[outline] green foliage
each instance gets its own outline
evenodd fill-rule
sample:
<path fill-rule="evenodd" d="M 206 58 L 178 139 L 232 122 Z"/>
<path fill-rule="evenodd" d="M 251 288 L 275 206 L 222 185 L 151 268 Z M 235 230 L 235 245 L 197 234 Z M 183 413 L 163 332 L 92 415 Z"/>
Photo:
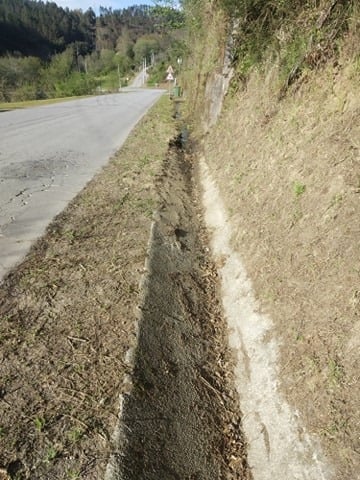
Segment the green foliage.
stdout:
<path fill-rule="evenodd" d="M 34 420 L 34 425 L 37 431 L 41 432 L 43 429 L 46 423 L 44 418 L 40 417 L 36 417 Z"/>
<path fill-rule="evenodd" d="M 68 77 L 71 73 L 73 69 L 74 65 L 74 54 L 73 49 L 70 47 L 62 53 L 54 56 L 47 70 L 47 74 L 50 79 L 60 79 Z"/>
<path fill-rule="evenodd" d="M 141 64 L 143 58 L 146 58 L 149 62 L 151 58 L 152 54 L 158 54 L 160 47 L 159 38 L 154 35 L 146 35 L 148 36 L 143 36 L 138 39 L 134 47 L 134 59 L 136 64 Z"/>
<path fill-rule="evenodd" d="M 58 455 L 59 452 L 58 451 L 55 447 L 51 446 L 49 446 L 46 451 L 45 453 L 45 457 L 44 459 L 45 463 L 50 463 L 54 461 Z"/>
<path fill-rule="evenodd" d="M 81 473 L 77 470 L 72 470 L 70 469 L 67 473 L 68 477 L 66 477 L 70 480 L 76 480 L 80 478 Z"/>
<path fill-rule="evenodd" d="M 261 65 L 265 57 L 272 55 L 280 60 L 280 76 L 283 83 L 282 90 L 286 91 L 287 87 L 300 75 L 304 67 L 316 68 L 336 54 L 337 50 L 335 39 L 342 35 L 348 30 L 355 7 L 356 2 L 349 0 L 342 0 L 335 2 L 330 2 L 321 9 L 319 3 L 308 0 L 218 0 L 217 4 L 236 24 L 235 45 L 232 53 L 237 70 L 242 80 L 246 80 L 247 75 L 253 67 Z"/>
<path fill-rule="evenodd" d="M 27 96 L 26 92 L 29 92 L 29 96 L 34 99 L 38 98 L 38 80 L 42 67 L 40 59 L 33 57 L 22 58 L 6 56 L 7 57 L 0 57 L 0 100 L 7 101 L 13 97 L 14 92 L 18 90 L 19 92 L 17 97 L 21 100 Z"/>
<path fill-rule="evenodd" d="M 297 75 L 300 71 L 304 62 L 308 48 L 309 40 L 302 34 L 292 36 L 294 37 L 290 39 L 282 53 L 280 61 L 280 79 L 287 81 L 293 75 Z"/>
<path fill-rule="evenodd" d="M 157 1 L 154 9 L 153 10 L 153 14 L 156 20 L 155 26 L 157 30 L 161 32 L 166 31 L 170 29 L 177 29 L 185 27 L 185 17 L 184 12 L 177 7 L 177 1 L 166 0 L 168 1 Z"/>
<path fill-rule="evenodd" d="M 106 74 L 111 72 L 115 67 L 117 63 L 116 62 L 116 54 L 114 50 L 106 49 L 104 49 L 100 51 L 98 66 L 98 67 L 103 74 Z"/>
<path fill-rule="evenodd" d="M 73 444 L 77 443 L 77 442 L 83 437 L 84 433 L 83 429 L 77 428 L 73 428 L 75 429 L 70 430 L 67 435 L 69 441 Z"/>
<path fill-rule="evenodd" d="M 176 61 L 176 55 L 183 56 L 179 30 L 183 23 L 183 13 L 168 2 L 158 2 L 153 8 L 147 5 L 135 6 L 120 10 L 101 7 L 98 19 L 90 8 L 85 14 L 78 10 L 64 10 L 51 3 L 36 2 L 31 0 L 1 0 L 0 5 L 0 56 L 3 44 L 10 53 L 13 47 L 19 50 L 16 54 L 8 53 L 0 59 L 0 102 L 21 101 L 89 94 L 94 93 L 98 90 L 117 90 L 119 86 L 123 86 L 146 57 L 149 64 L 155 62 L 159 82 L 164 80 L 163 63 Z M 38 56 L 26 56 L 30 50 L 34 50 Z M 18 48 L 18 44 L 31 46 L 28 48 Z M 54 55 L 49 58 L 50 49 Z M 158 62 L 162 68 L 157 68 Z"/>
<path fill-rule="evenodd" d="M 149 71 L 148 86 L 152 86 L 160 84 L 164 82 L 166 78 L 166 72 L 169 62 L 163 61 L 159 62 L 157 62 Z"/>
<path fill-rule="evenodd" d="M 306 189 L 306 185 L 302 184 L 301 182 L 295 181 L 293 187 L 294 193 L 296 197 L 300 197 L 304 192 L 305 194 Z"/>
<path fill-rule="evenodd" d="M 77 72 L 72 72 L 65 80 L 58 82 L 54 83 L 55 93 L 55 97 L 61 97 L 78 96 L 85 95 L 93 93 L 96 84 L 96 80 L 94 78 L 90 77 L 83 73 Z"/>
<path fill-rule="evenodd" d="M 79 42 L 85 44 L 88 52 L 95 46 L 95 24 L 96 20 L 95 13 L 90 9 L 84 13 L 80 10 L 73 11 L 59 7 L 53 2 L 40 2 L 28 0 L 1 0 L 0 5 L 0 55 L 16 51 L 24 55 L 34 55 L 46 59 L 53 51 L 60 52 L 70 43 Z"/>

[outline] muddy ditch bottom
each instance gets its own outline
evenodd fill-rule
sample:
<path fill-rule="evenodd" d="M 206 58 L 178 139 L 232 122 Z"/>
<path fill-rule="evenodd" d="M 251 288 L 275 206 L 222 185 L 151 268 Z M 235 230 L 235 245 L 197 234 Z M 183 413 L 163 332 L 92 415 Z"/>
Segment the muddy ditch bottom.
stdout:
<path fill-rule="evenodd" d="M 193 184 L 194 172 L 191 157 L 183 151 L 179 142 L 174 142 L 165 161 L 162 174 L 157 181 L 160 204 L 152 228 L 138 323 L 138 339 L 136 348 L 128 354 L 133 372 L 126 393 L 122 395 L 119 424 L 114 436 L 113 450 L 107 469 L 106 480 L 162 479 L 166 480 L 237 479 L 250 478 L 246 467 L 245 449 L 240 426 L 240 411 L 232 385 L 232 361 L 227 347 L 226 326 L 221 314 L 216 269 L 209 259 L 206 234 L 202 224 L 197 190 Z"/>

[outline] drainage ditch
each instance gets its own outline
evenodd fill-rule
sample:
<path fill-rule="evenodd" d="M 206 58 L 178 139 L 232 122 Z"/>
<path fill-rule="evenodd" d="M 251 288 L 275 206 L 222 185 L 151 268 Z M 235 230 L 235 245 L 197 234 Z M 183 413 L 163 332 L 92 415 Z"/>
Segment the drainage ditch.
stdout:
<path fill-rule="evenodd" d="M 169 153 L 164 163 L 162 175 L 157 179 L 159 206 L 152 228 L 145 276 L 142 288 L 143 295 L 140 310 L 137 345 L 131 356 L 131 386 L 121 398 L 121 415 L 106 476 L 107 480 L 160 480 L 190 480 L 249 479 L 243 438 L 241 432 L 239 407 L 231 373 L 233 369 L 231 356 L 227 347 L 226 324 L 221 314 L 216 267 L 210 260 L 206 231 L 202 224 L 199 192 L 193 181 L 196 171 L 191 155 L 183 149 L 187 133 L 183 134 L 170 145 Z"/>

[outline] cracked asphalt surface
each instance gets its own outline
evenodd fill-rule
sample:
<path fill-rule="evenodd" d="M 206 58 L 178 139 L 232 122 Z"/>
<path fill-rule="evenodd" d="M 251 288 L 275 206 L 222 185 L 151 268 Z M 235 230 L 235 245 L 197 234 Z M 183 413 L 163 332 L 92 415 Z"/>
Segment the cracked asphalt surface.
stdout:
<path fill-rule="evenodd" d="M 62 211 L 67 204 L 108 160 L 111 155 L 120 147 L 136 123 L 163 92 L 159 90 L 129 89 L 119 94 L 105 95 L 28 109 L 0 113 L 0 279 L 23 258 L 34 241 L 42 234 L 52 218 Z"/>

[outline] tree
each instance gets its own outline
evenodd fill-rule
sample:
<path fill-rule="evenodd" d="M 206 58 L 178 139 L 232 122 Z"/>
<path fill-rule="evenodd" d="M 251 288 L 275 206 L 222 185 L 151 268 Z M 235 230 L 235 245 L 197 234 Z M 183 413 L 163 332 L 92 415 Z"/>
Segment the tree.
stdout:
<path fill-rule="evenodd" d="M 141 64 L 143 57 L 150 61 L 151 55 L 158 52 L 160 47 L 159 42 L 159 38 L 154 35 L 144 35 L 138 39 L 134 47 L 134 59 L 137 64 Z"/>

